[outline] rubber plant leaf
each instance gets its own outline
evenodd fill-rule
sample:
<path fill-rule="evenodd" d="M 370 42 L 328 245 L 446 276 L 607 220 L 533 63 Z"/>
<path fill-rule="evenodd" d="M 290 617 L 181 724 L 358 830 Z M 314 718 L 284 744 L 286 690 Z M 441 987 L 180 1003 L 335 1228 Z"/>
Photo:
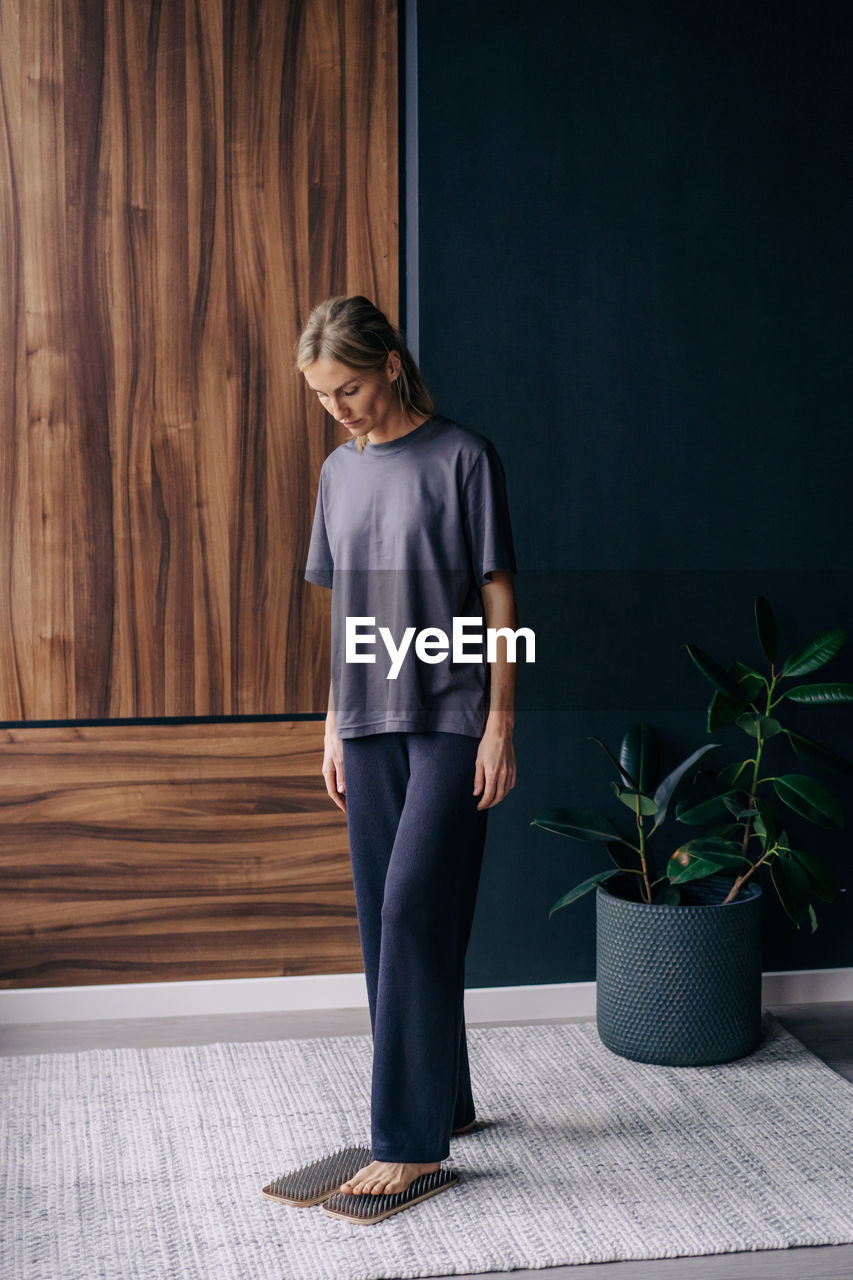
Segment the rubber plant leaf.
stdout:
<path fill-rule="evenodd" d="M 808 875 L 813 894 L 826 902 L 834 901 L 838 894 L 837 887 L 828 872 L 818 860 L 810 853 L 797 849 L 791 849 L 791 856 L 801 865 Z"/>
<path fill-rule="evenodd" d="M 853 683 L 841 682 L 834 683 L 818 683 L 806 685 L 799 685 L 784 692 L 783 696 L 789 700 L 801 703 L 822 704 L 834 704 L 853 701 Z"/>
<path fill-rule="evenodd" d="M 782 731 L 782 726 L 779 721 L 772 717 L 747 712 L 740 714 L 736 717 L 735 723 L 749 735 L 756 739 L 760 736 L 765 739 L 772 737 Z"/>
<path fill-rule="evenodd" d="M 587 841 L 605 841 L 617 840 L 623 843 L 629 843 L 612 821 L 606 816 L 591 810 L 581 809 L 555 808 L 547 811 L 533 819 L 531 824 L 556 833 Z"/>
<path fill-rule="evenodd" d="M 678 788 L 679 802 L 705 799 L 713 795 L 718 795 L 732 788 L 722 778 L 723 770 L 716 774 L 700 766 L 691 768 L 682 786 Z"/>
<path fill-rule="evenodd" d="M 727 698 L 716 689 L 709 702 L 706 720 L 706 732 L 711 733 L 715 732 L 720 728 L 733 721 L 743 710 L 743 704 Z"/>
<path fill-rule="evenodd" d="M 774 789 L 781 800 L 790 808 L 802 816 L 820 826 L 841 828 L 844 824 L 844 816 L 840 806 L 833 796 L 821 783 L 807 775 L 789 774 L 776 777 L 773 781 Z"/>
<path fill-rule="evenodd" d="M 829 748 L 810 737 L 799 732 L 786 728 L 785 730 L 794 751 L 798 756 L 808 762 L 838 774 L 853 775 L 853 764 Z"/>
<path fill-rule="evenodd" d="M 717 872 L 721 869 L 722 864 L 711 857 L 707 858 L 698 856 L 693 857 L 685 852 L 677 851 L 669 860 L 666 873 L 671 883 L 682 883 L 692 880 L 706 877 Z"/>
<path fill-rule="evenodd" d="M 708 708 L 707 727 L 708 732 L 714 732 L 718 727 L 731 722 L 743 711 L 743 700 L 736 701 L 715 690 Z M 736 681 L 746 699 L 751 703 L 762 689 L 768 686 L 764 676 L 738 661 L 734 661 L 727 671 Z"/>
<path fill-rule="evenodd" d="M 619 873 L 619 869 L 616 868 L 597 873 L 575 887 L 553 904 L 549 912 L 549 917 L 561 908 L 575 901 L 597 886 Z"/>
<path fill-rule="evenodd" d="M 678 786 L 689 772 L 707 752 L 717 748 L 720 744 L 712 743 L 701 747 L 684 760 L 661 781 L 654 792 L 653 799 L 658 812 L 657 826 L 664 821 L 669 803 L 673 796 Z"/>
<path fill-rule="evenodd" d="M 657 736 L 653 728 L 646 724 L 635 724 L 626 731 L 621 745 L 620 756 L 620 768 L 636 780 L 633 784 L 639 791 L 647 794 L 658 771 L 658 747 Z"/>
<path fill-rule="evenodd" d="M 678 821 L 690 825 L 703 825 L 715 821 L 723 821 L 729 817 L 730 811 L 726 802 L 726 795 L 738 796 L 743 793 L 736 791 L 713 795 L 692 803 L 688 801 L 684 805 L 678 804 L 676 808 L 676 817 Z"/>
<path fill-rule="evenodd" d="M 731 869 L 740 873 L 754 865 L 750 859 L 741 853 L 719 852 L 709 852 L 700 856 L 716 863 L 719 869 Z"/>
<path fill-rule="evenodd" d="M 803 867 L 795 860 L 778 857 L 771 860 L 771 876 L 784 910 L 796 924 L 798 928 L 809 920 L 809 910 L 810 884 L 808 875 Z"/>
<path fill-rule="evenodd" d="M 708 835 L 725 839 L 736 839 L 738 843 L 742 848 L 742 825 L 734 824 L 723 825 L 708 832 Z"/>
<path fill-rule="evenodd" d="M 763 797 L 756 796 L 754 803 L 759 815 L 754 822 L 754 829 L 761 839 L 762 847 L 762 852 L 766 852 L 767 848 L 776 843 L 779 837 L 779 826 L 775 811 L 768 801 Z"/>
<path fill-rule="evenodd" d="M 743 854 L 740 842 L 717 836 L 704 836 L 692 839 L 680 847 L 678 854 L 686 852 L 691 856 L 701 855 L 716 859 L 721 858 L 726 860 L 726 865 L 731 865 L 731 859 L 751 865 L 751 860 Z"/>
<path fill-rule="evenodd" d="M 754 608 L 756 625 L 759 642 L 765 655 L 771 663 L 775 662 L 778 651 L 778 634 L 776 622 L 771 606 L 764 596 L 759 595 L 755 597 Z"/>
<path fill-rule="evenodd" d="M 601 739 L 593 735 L 588 739 L 598 743 L 605 752 L 619 773 L 620 773 L 628 786 L 637 787 L 637 779 L 626 773 L 615 756 Z"/>
<path fill-rule="evenodd" d="M 746 792 L 742 791 L 735 791 L 729 793 L 722 797 L 724 803 L 729 811 L 733 814 L 740 820 L 743 813 L 748 811 L 749 798 Z"/>
<path fill-rule="evenodd" d="M 722 769 L 716 776 L 716 780 L 721 789 L 729 789 L 737 782 L 741 775 L 748 772 L 748 766 L 749 762 L 741 761 L 733 761 Z M 741 783 L 742 788 L 745 785 Z"/>
<path fill-rule="evenodd" d="M 621 870 L 632 870 L 641 871 L 642 863 L 639 851 L 635 848 L 619 842 L 607 842 L 606 847 L 609 855 L 616 866 Z"/>
<path fill-rule="evenodd" d="M 640 813 L 647 816 L 657 814 L 657 806 L 652 798 L 636 789 L 622 788 L 612 780 L 610 786 L 617 798 L 632 812 L 636 815 L 638 803 Z"/>
<path fill-rule="evenodd" d="M 749 700 L 745 695 L 737 681 L 712 658 L 696 646 L 687 643 L 685 647 L 693 661 L 709 681 L 722 693 L 727 697 L 737 703 L 748 704 Z"/>
<path fill-rule="evenodd" d="M 821 633 L 810 640 L 786 659 L 781 672 L 781 676 L 787 678 L 806 674 L 824 665 L 837 654 L 846 641 L 847 633 L 844 628 L 834 628 Z"/>

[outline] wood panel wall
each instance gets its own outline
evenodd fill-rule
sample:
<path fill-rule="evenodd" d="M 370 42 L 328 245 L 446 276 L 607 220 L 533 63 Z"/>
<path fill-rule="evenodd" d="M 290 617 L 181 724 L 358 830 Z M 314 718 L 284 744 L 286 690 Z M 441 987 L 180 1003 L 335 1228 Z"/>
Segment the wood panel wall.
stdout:
<path fill-rule="evenodd" d="M 165 717 L 285 716 L 326 710 L 329 666 L 329 594 L 302 582 L 321 461 L 341 439 L 294 369 L 295 342 L 312 306 L 332 293 L 364 293 L 397 317 L 397 14 L 395 0 L 3 0 L 0 4 L 0 881 L 0 986 L 22 986 L 352 971 L 361 969 L 344 820 L 324 794 L 320 723 L 79 724 Z"/>
<path fill-rule="evenodd" d="M 5 0 L 0 7 L 0 618 L 0 721 L 276 714 L 324 710 L 328 683 L 327 599 L 301 581 L 319 466 L 341 437 L 306 394 L 294 364 L 294 343 L 312 305 L 332 293 L 364 292 L 397 316 L 397 172 L 396 5 L 388 0 Z"/>
<path fill-rule="evenodd" d="M 322 724 L 310 721 L 219 725 L 89 726 L 0 730 L 0 988 L 209 978 L 352 972 L 362 969 L 344 817 L 327 797 L 320 772 Z"/>

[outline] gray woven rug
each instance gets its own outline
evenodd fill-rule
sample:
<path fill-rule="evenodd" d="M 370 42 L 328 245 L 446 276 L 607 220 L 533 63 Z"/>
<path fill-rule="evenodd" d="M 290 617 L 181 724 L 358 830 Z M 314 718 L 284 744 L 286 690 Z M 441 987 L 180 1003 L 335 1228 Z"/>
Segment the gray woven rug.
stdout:
<path fill-rule="evenodd" d="M 483 1130 L 453 1141 L 452 1160 L 460 1185 L 374 1226 L 354 1225 L 270 1201 L 260 1194 L 269 1178 L 343 1144 L 368 1142 L 370 1039 L 363 1037 L 80 1052 L 0 1058 L 5 1223 L 0 1246 L 0 1275 L 9 1280 L 367 1280 L 716 1253 L 853 1242 L 853 1088 L 766 1014 L 760 1050 L 740 1062 L 700 1069 L 633 1065 L 601 1046 L 594 1023 L 470 1028 L 470 1057 Z"/>

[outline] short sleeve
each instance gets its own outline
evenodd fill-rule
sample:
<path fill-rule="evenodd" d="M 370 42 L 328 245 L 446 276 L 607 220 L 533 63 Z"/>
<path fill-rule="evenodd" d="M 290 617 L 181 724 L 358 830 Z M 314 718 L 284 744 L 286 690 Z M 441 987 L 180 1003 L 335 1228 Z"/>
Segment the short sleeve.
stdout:
<path fill-rule="evenodd" d="M 487 445 L 478 456 L 465 482 L 464 493 L 465 524 L 473 570 L 479 588 L 488 582 L 490 573 L 497 570 L 505 570 L 516 574 L 516 566 L 507 497 L 505 475 L 499 456 L 491 443 Z"/>
<path fill-rule="evenodd" d="M 325 515 L 325 489 L 324 474 L 321 470 L 306 569 L 304 576 L 307 582 L 332 589 L 333 581 L 334 563 L 328 536 Z"/>

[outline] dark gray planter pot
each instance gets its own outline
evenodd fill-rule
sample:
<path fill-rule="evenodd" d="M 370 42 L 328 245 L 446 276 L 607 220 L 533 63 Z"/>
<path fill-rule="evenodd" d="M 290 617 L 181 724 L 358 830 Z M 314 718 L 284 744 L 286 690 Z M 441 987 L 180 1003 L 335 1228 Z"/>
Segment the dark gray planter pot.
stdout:
<path fill-rule="evenodd" d="M 597 1027 L 602 1044 L 626 1059 L 661 1065 L 698 1066 L 726 1062 L 752 1053 L 759 1044 L 761 1029 L 761 887 L 751 881 L 730 904 L 722 905 L 733 881 L 725 876 L 713 876 L 684 885 L 686 903 L 678 906 L 651 905 L 618 897 L 619 878 L 597 887 Z"/>

